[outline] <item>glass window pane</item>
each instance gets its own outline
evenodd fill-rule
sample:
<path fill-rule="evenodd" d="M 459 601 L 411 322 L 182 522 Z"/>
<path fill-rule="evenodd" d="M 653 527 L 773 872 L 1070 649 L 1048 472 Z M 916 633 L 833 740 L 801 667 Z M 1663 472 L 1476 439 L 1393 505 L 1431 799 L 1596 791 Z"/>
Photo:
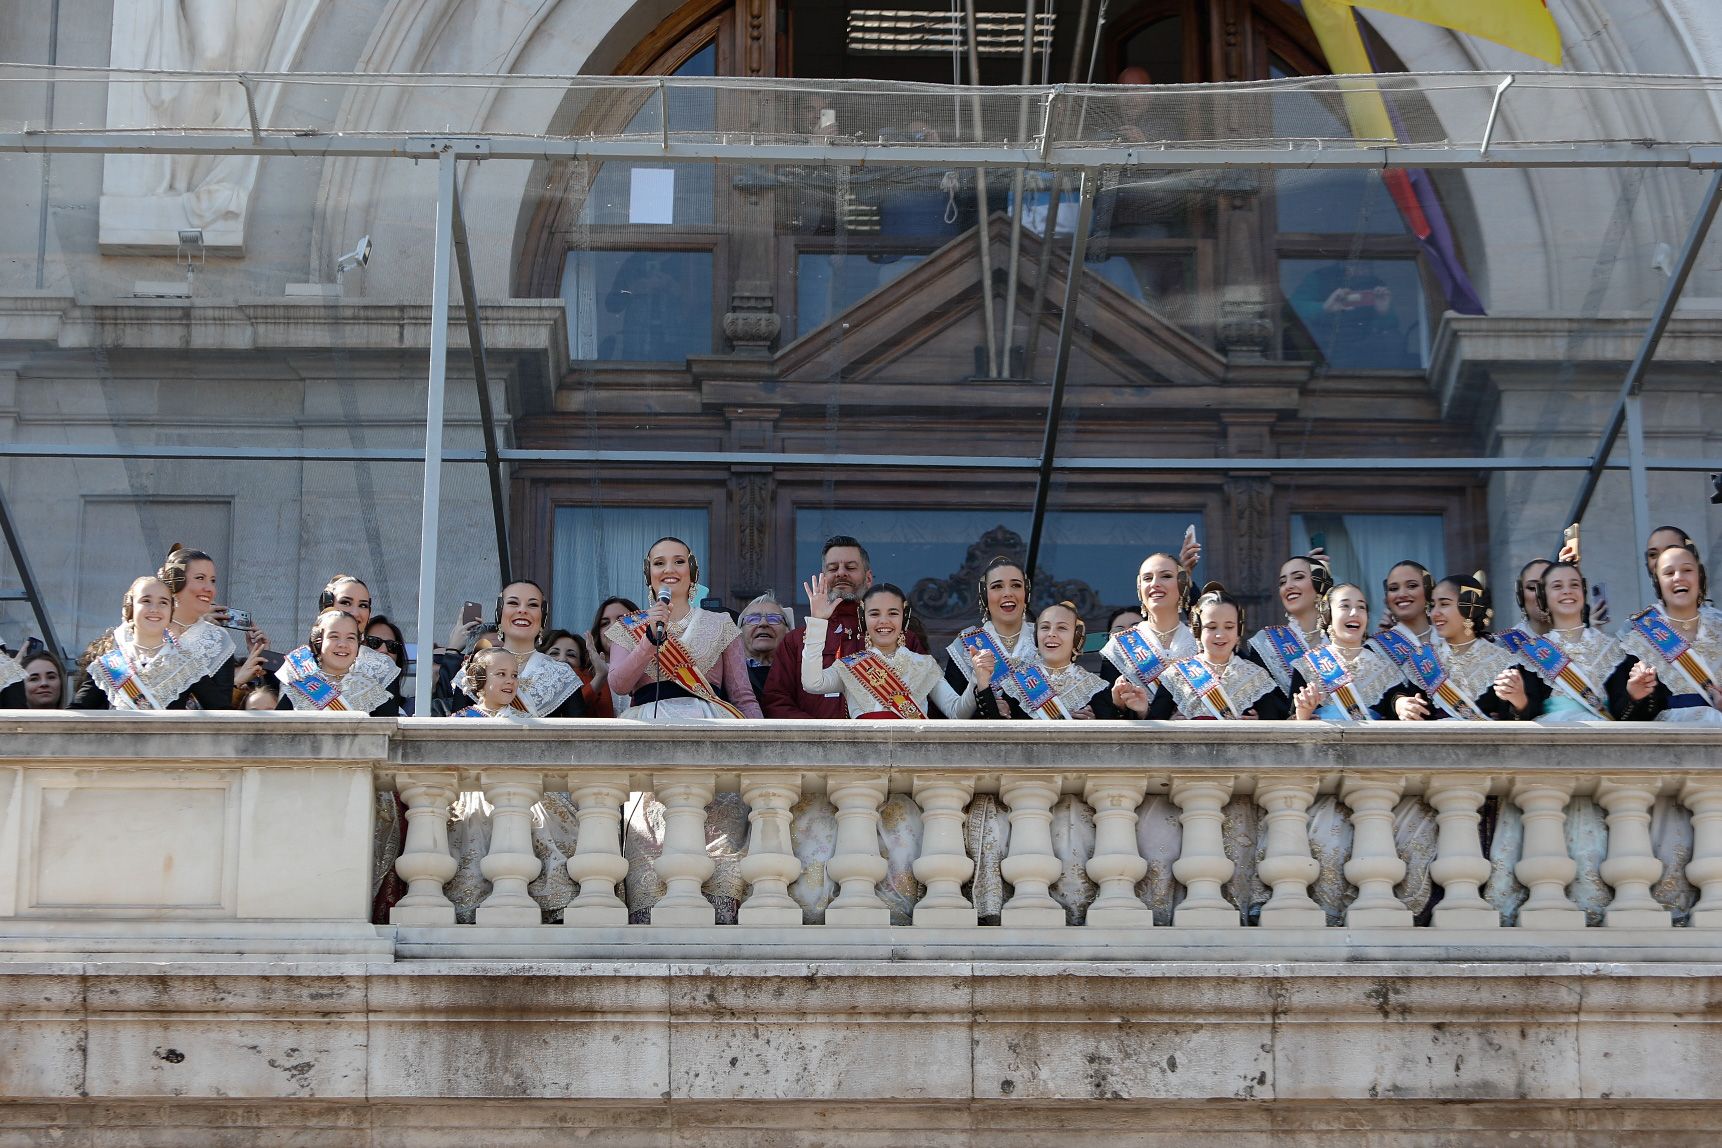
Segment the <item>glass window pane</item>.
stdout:
<path fill-rule="evenodd" d="M 703 507 L 558 507 L 555 511 L 553 541 L 553 615 L 556 625 L 580 633 L 588 627 L 599 602 L 615 594 L 644 605 L 643 560 L 652 543 L 665 535 L 677 537 L 688 543 L 702 563 L 709 563 L 709 511 Z"/>
<path fill-rule="evenodd" d="M 689 355 L 710 354 L 713 337 L 713 255 L 709 252 L 650 251 L 569 251 L 561 291 L 566 304 L 571 354 L 575 360 L 683 362 Z"/>
<path fill-rule="evenodd" d="M 900 277 L 927 257 L 920 254 L 867 254 L 801 253 L 796 260 L 797 333 L 806 335 L 869 294 Z"/>
<path fill-rule="evenodd" d="M 1354 582 L 1366 591 L 1376 612 L 1381 609 L 1382 583 L 1391 567 L 1407 559 L 1419 562 L 1439 580 L 1447 574 L 1442 515 L 1325 514 L 1308 512 L 1291 516 L 1289 527 L 1291 553 L 1303 553 L 1314 547 L 1323 547 L 1331 558 L 1335 580 Z"/>
<path fill-rule="evenodd" d="M 1134 299 L 1180 325 L 1191 326 L 1197 322 L 1199 295 L 1195 276 L 1196 262 L 1193 254 L 1174 252 L 1153 252 L 1116 255 L 1089 265 L 1090 269 Z"/>
<path fill-rule="evenodd" d="M 588 225 L 614 225 L 670 223 L 676 226 L 709 226 L 713 220 L 713 171 L 711 165 L 650 163 L 638 164 L 611 162 L 600 168 L 582 208 L 581 223 Z M 716 129 L 715 89 L 677 89 L 668 107 L 671 131 L 710 131 Z M 649 134 L 661 131 L 663 105 L 655 95 L 644 102 L 627 123 L 627 134 Z M 673 73 L 679 76 L 711 76 L 715 74 L 715 45 L 706 45 Z M 673 184 L 673 195 L 666 197 L 673 206 L 673 219 L 664 219 L 658 203 L 665 183 Z M 674 174 L 642 182 L 633 175 L 634 168 Z"/>
<path fill-rule="evenodd" d="M 1291 358 L 1320 358 L 1336 369 L 1419 369 L 1426 365 L 1425 308 L 1420 274 L 1414 259 L 1339 260 L 1282 258 L 1279 265 L 1281 289 L 1287 305 L 1285 354 Z"/>

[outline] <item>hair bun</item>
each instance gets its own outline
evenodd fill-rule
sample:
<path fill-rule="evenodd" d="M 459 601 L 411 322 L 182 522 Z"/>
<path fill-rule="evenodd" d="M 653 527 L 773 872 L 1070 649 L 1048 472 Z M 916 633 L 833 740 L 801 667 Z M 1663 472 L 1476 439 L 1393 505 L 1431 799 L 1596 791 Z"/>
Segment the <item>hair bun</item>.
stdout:
<path fill-rule="evenodd" d="M 1211 593 L 1216 593 L 1223 594 L 1227 593 L 1226 589 L 1222 583 L 1216 580 L 1212 580 L 1205 583 L 1201 588 L 1199 596 Z"/>
<path fill-rule="evenodd" d="M 1489 584 L 1486 572 L 1482 570 L 1475 570 L 1472 575 L 1480 587 L 1487 589 Z"/>

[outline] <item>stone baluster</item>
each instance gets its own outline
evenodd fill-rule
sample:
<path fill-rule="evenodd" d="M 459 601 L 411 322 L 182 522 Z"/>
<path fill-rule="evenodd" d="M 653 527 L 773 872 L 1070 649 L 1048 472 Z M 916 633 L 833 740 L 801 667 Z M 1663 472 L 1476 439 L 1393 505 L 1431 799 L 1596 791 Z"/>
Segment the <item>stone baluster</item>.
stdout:
<path fill-rule="evenodd" d="M 621 807 L 630 791 L 626 775 L 573 773 L 568 777 L 568 788 L 577 808 L 577 835 L 575 853 L 565 862 L 570 877 L 579 887 L 578 895 L 563 909 L 564 924 L 587 926 L 625 925 L 628 920 L 627 906 L 615 892 L 616 885 L 627 875 L 628 863 L 621 853 L 620 823 Z"/>
<path fill-rule="evenodd" d="M 1564 835 L 1566 811 L 1575 783 L 1573 777 L 1551 775 L 1520 778 L 1514 785 L 1510 796 L 1523 814 L 1523 852 L 1513 872 L 1529 891 L 1529 897 L 1518 913 L 1518 927 L 1530 929 L 1584 928 L 1586 915 L 1564 892 L 1577 874 L 1577 863 L 1568 855 Z"/>
<path fill-rule="evenodd" d="M 407 893 L 390 910 L 390 923 L 398 925 L 452 925 L 455 921 L 455 908 L 442 888 L 454 875 L 458 866 L 451 852 L 447 828 L 449 810 L 458 793 L 458 774 L 454 772 L 398 774 L 395 787 L 407 806 L 405 841 L 395 865 L 396 873 L 409 884 Z"/>
<path fill-rule="evenodd" d="M 833 855 L 826 864 L 826 871 L 838 885 L 838 893 L 825 910 L 826 925 L 881 926 L 890 924 L 890 910 L 876 892 L 877 883 L 887 875 L 889 865 L 880 850 L 880 808 L 887 796 L 888 782 L 884 775 L 838 775 L 828 779 L 828 796 L 836 811 L 837 832 Z"/>
<path fill-rule="evenodd" d="M 715 862 L 706 852 L 705 825 L 706 808 L 715 793 L 715 774 L 705 774 L 656 776 L 653 783 L 655 796 L 665 806 L 665 827 L 662 848 L 655 870 L 666 885 L 664 895 L 650 910 L 651 925 L 697 926 L 715 924 L 715 908 L 702 895 L 702 884 L 715 870 Z"/>
<path fill-rule="evenodd" d="M 1685 780 L 1679 799 L 1692 813 L 1694 842 L 1692 856 L 1686 867 L 1687 880 L 1699 891 L 1700 897 L 1691 910 L 1690 927 L 1722 928 L 1722 778 L 1693 777 Z"/>
<path fill-rule="evenodd" d="M 1009 853 L 1001 865 L 1001 873 L 1014 887 L 1014 895 L 1001 909 L 1002 926 L 1058 927 L 1066 924 L 1065 909 L 1049 895 L 1050 884 L 1060 876 L 1061 864 L 1053 849 L 1051 830 L 1051 807 L 1058 799 L 1063 779 L 1057 775 L 1031 774 L 1008 774 L 1001 778 L 1000 794 L 1009 811 L 1010 837 Z"/>
<path fill-rule="evenodd" d="M 1147 873 L 1148 863 L 1140 854 L 1137 838 L 1138 809 L 1146 793 L 1146 778 L 1139 776 L 1101 774 L 1087 780 L 1083 798 L 1094 808 L 1096 830 L 1095 851 L 1085 868 L 1099 888 L 1086 913 L 1088 926 L 1149 928 L 1153 926 L 1152 913 L 1135 894 L 1135 885 Z"/>
<path fill-rule="evenodd" d="M 803 908 L 788 895 L 788 885 L 799 877 L 802 865 L 793 852 L 790 830 L 792 806 L 801 798 L 801 776 L 797 773 L 742 774 L 739 784 L 744 803 L 748 806 L 750 827 L 747 856 L 740 863 L 740 875 L 751 884 L 751 892 L 738 911 L 738 923 L 745 925 L 802 925 Z"/>
<path fill-rule="evenodd" d="M 1602 778 L 1597 789 L 1597 800 L 1607 812 L 1608 840 L 1607 856 L 1600 866 L 1600 876 L 1615 892 L 1604 915 L 1604 927 L 1649 928 L 1672 928 L 1672 913 L 1656 902 L 1649 889 L 1662 878 L 1664 865 L 1654 854 L 1650 833 L 1651 809 L 1661 785 L 1661 777 Z"/>
<path fill-rule="evenodd" d="M 533 849 L 531 808 L 542 797 L 542 775 L 528 771 L 507 769 L 481 772 L 480 779 L 485 798 L 492 806 L 490 847 L 480 864 L 480 871 L 494 888 L 476 910 L 475 924 L 494 926 L 541 925 L 542 911 L 527 891 L 528 884 L 540 874 L 543 865 Z"/>
<path fill-rule="evenodd" d="M 1344 875 L 1360 892 L 1347 910 L 1345 920 L 1348 927 L 1411 927 L 1414 921 L 1412 912 L 1393 894 L 1393 889 L 1405 876 L 1407 865 L 1398 855 L 1394 836 L 1393 811 L 1404 789 L 1405 778 L 1367 775 L 1346 775 L 1340 796 L 1351 812 L 1354 837 L 1352 856 L 1344 865 Z"/>
<path fill-rule="evenodd" d="M 1255 795 L 1258 806 L 1265 812 L 1266 855 L 1256 868 L 1262 880 L 1271 890 L 1270 900 L 1260 910 L 1259 925 L 1270 928 L 1325 927 L 1326 912 L 1308 896 L 1308 887 L 1320 873 L 1320 866 L 1311 853 L 1308 832 L 1308 810 L 1316 795 L 1317 780 L 1312 776 L 1295 775 L 1258 778 Z"/>
<path fill-rule="evenodd" d="M 913 924 L 922 927 L 977 926 L 977 910 L 962 893 L 961 886 L 974 874 L 974 861 L 967 856 L 964 839 L 964 810 L 974 791 L 974 777 L 935 775 L 914 777 L 911 794 L 922 809 L 923 835 L 920 856 L 913 862 L 912 873 L 928 888 L 913 911 Z"/>
<path fill-rule="evenodd" d="M 1443 896 L 1432 913 L 1435 928 L 1499 928 L 1501 914 L 1480 895 L 1481 886 L 1490 877 L 1491 865 L 1481 848 L 1480 811 L 1492 779 L 1486 775 L 1452 774 L 1431 776 L 1426 789 L 1426 799 L 1437 812 L 1437 856 L 1430 868 L 1431 877 L 1442 886 Z"/>
<path fill-rule="evenodd" d="M 1179 807 L 1182 841 L 1180 856 L 1173 864 L 1173 874 L 1186 888 L 1186 897 L 1174 910 L 1173 925 L 1182 928 L 1232 928 L 1241 926 L 1240 911 L 1223 897 L 1222 885 L 1232 877 L 1235 867 L 1224 851 L 1223 811 L 1233 792 L 1232 777 L 1199 776 L 1173 777 L 1170 790 L 1171 800 Z"/>

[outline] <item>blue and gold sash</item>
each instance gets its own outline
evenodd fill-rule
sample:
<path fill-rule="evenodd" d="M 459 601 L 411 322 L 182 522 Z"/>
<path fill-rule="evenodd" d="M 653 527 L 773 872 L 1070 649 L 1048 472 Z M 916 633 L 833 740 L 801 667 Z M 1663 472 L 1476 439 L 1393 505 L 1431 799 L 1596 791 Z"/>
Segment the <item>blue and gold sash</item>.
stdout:
<path fill-rule="evenodd" d="M 714 709 L 738 719 L 745 716 L 738 708 L 721 698 L 681 641 L 674 636 L 667 634 L 665 640 L 657 645 L 656 654 L 657 663 L 664 678 L 684 688 L 690 695 L 705 702 Z M 637 643 L 648 640 L 646 636 L 649 623 L 649 611 L 641 611 L 620 619 L 621 626 L 630 633 Z M 531 712 L 517 695 L 512 704 L 523 712 Z"/>
<path fill-rule="evenodd" d="M 1298 633 L 1288 626 L 1267 626 L 1262 628 L 1272 648 L 1284 666 L 1287 681 L 1299 662 L 1310 651 Z"/>
<path fill-rule="evenodd" d="M 925 720 L 927 715 L 916 702 L 907 686 L 893 668 L 876 650 L 867 649 L 838 659 L 839 664 L 845 667 L 856 681 L 885 709 L 899 718 L 909 720 Z"/>
<path fill-rule="evenodd" d="M 1631 625 L 1671 667 L 1678 667 L 1699 687 L 1704 700 L 1713 707 L 1720 708 L 1716 700 L 1717 688 L 1712 675 L 1688 642 L 1676 632 L 1659 609 L 1653 606 L 1631 617 Z"/>
<path fill-rule="evenodd" d="M 1313 672 L 1327 693 L 1337 701 L 1354 721 L 1373 721 L 1374 716 L 1367 707 L 1362 705 L 1353 688 L 1352 674 L 1329 647 L 1318 647 L 1305 653 L 1301 659 Z"/>
<path fill-rule="evenodd" d="M 1606 702 L 1593 684 L 1587 680 L 1572 658 L 1545 637 L 1516 628 L 1498 634 L 1497 638 L 1506 649 L 1530 662 L 1547 682 L 1560 686 L 1567 695 L 1598 719 L 1613 720 Z"/>
<path fill-rule="evenodd" d="M 494 715 L 486 713 L 482 708 L 475 704 L 451 713 L 449 716 L 455 718 L 488 718 L 501 715 Z"/>
<path fill-rule="evenodd" d="M 1432 646 L 1419 645 L 1396 628 L 1375 635 L 1374 639 L 1400 669 L 1411 684 L 1420 688 L 1451 716 L 1463 720 L 1490 720 L 1476 706 L 1473 700 L 1465 698 L 1458 692 Z"/>
<path fill-rule="evenodd" d="M 154 696 L 143 684 L 135 668 L 122 649 L 116 648 L 96 658 L 92 665 L 102 674 L 101 684 L 113 703 L 117 703 L 121 695 L 132 703 L 128 708 L 139 710 L 164 708 Z M 172 635 L 164 635 L 164 643 L 173 643 Z"/>
<path fill-rule="evenodd" d="M 1168 663 L 1160 658 L 1145 638 L 1134 629 L 1127 629 L 1115 635 L 1115 640 L 1127 659 L 1129 672 L 1139 685 L 1152 695 L 1158 680 L 1168 667 Z"/>
<path fill-rule="evenodd" d="M 1175 668 L 1191 689 L 1195 697 L 1209 712 L 1209 716 L 1218 719 L 1237 719 L 1239 715 L 1210 669 L 1198 658 L 1190 658 L 1176 663 Z M 1194 718 L 1200 715 L 1186 715 Z"/>
<path fill-rule="evenodd" d="M 1013 667 L 1010 659 L 1000 648 L 992 636 L 984 628 L 976 627 L 959 634 L 959 639 L 965 650 L 971 653 L 987 652 L 994 656 L 995 663 L 991 678 L 986 682 L 975 682 L 977 688 L 986 688 L 999 685 L 1011 672 Z"/>
<path fill-rule="evenodd" d="M 1070 719 L 1071 715 L 1068 709 L 1058 697 L 1042 667 L 1034 664 L 1011 670 L 1010 683 L 1014 688 L 1011 692 L 1017 697 L 1031 717 L 1037 720 L 1051 720 Z"/>
<path fill-rule="evenodd" d="M 286 683 L 319 710 L 345 711 L 348 707 L 342 702 L 339 688 L 323 674 L 309 647 L 301 647 L 286 656 L 286 660 L 292 668 L 294 676 Z"/>

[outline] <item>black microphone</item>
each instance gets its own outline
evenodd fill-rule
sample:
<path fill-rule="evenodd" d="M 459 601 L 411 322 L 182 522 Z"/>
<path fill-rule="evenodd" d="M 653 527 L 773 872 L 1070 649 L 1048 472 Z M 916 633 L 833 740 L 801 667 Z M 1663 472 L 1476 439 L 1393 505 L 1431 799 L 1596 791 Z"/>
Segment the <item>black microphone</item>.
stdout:
<path fill-rule="evenodd" d="M 667 635 L 666 626 L 663 621 L 656 621 L 652 626 L 648 636 L 654 645 L 661 645 L 665 642 Z M 668 586 L 662 586 L 657 596 L 658 603 L 668 606 L 671 601 L 671 592 Z"/>

